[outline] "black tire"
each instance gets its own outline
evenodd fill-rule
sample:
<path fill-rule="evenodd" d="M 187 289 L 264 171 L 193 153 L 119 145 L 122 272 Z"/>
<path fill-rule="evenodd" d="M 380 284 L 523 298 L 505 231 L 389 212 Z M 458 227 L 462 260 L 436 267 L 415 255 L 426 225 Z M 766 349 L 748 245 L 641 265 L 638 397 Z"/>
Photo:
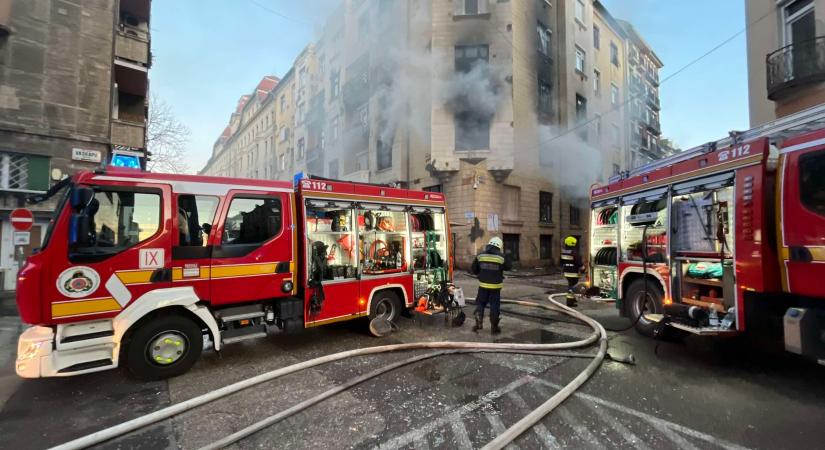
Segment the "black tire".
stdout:
<path fill-rule="evenodd" d="M 377 293 L 371 302 L 369 314 L 369 320 L 373 320 L 377 317 L 384 316 L 388 318 L 391 322 L 395 322 L 401 314 L 402 307 L 401 302 L 397 295 L 393 291 L 385 290 Z"/>
<path fill-rule="evenodd" d="M 130 374 L 134 377 L 143 380 L 159 380 L 180 375 L 188 371 L 198 359 L 202 351 L 203 343 L 203 335 L 200 325 L 193 320 L 184 316 L 175 314 L 157 316 L 146 321 L 133 331 L 125 344 L 121 358 Z M 160 344 L 155 346 L 150 348 L 151 344 Z"/>
<path fill-rule="evenodd" d="M 651 280 L 647 280 L 647 301 L 643 302 L 645 290 L 645 282 L 642 278 L 632 282 L 626 291 L 625 304 L 627 317 L 631 320 L 636 322 L 635 329 L 641 334 L 650 337 L 654 337 L 654 333 L 657 323 L 645 319 L 643 314 L 646 313 L 664 314 L 663 299 L 664 295 L 657 281 Z M 642 317 L 638 317 L 641 313 Z"/>

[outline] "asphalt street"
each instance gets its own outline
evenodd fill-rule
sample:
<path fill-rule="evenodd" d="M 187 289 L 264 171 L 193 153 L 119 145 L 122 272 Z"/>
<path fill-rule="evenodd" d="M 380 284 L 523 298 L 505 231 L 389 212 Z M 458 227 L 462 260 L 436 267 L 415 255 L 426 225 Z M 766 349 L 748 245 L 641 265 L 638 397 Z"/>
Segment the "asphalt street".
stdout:
<path fill-rule="evenodd" d="M 608 361 L 578 393 L 516 441 L 512 448 L 638 448 L 663 449 L 813 448 L 821 446 L 825 435 L 825 369 L 784 353 L 766 352 L 746 340 L 714 340 L 692 337 L 681 343 L 656 342 L 630 331 L 610 333 L 610 354 L 636 356 L 636 366 Z M 186 375 L 162 382 L 137 382 L 117 370 L 68 378 L 19 380 L 12 370 L 17 336 L 23 329 L 8 302 L 0 304 L 0 448 L 43 448 L 61 443 L 258 374 L 329 353 L 372 345 L 429 340 L 465 340 L 511 342 L 564 342 L 588 335 L 589 329 L 557 314 L 511 306 L 504 307 L 503 334 L 493 340 L 487 328 L 480 334 L 472 333 L 469 321 L 462 328 L 450 328 L 440 321 L 425 322 L 402 318 L 397 332 L 381 340 L 369 336 L 362 321 L 330 325 L 293 334 L 272 334 L 266 338 L 227 346 L 220 354 L 208 351 Z M 481 447 L 565 385 L 589 362 L 585 359 L 509 354 L 446 355 L 406 366 L 367 382 L 274 425 L 235 445 L 239 448 L 319 448 L 444 449 Z M 197 448 L 378 367 L 424 352 L 407 352 L 345 360 L 267 382 L 109 443 L 102 448 Z M 509 278 L 503 297 L 546 301 L 546 291 L 559 291 L 564 281 L 551 277 Z M 611 328 L 626 326 L 612 305 L 586 301 L 579 308 Z M 458 282 L 470 297 L 475 296 L 474 279 L 459 275 Z"/>

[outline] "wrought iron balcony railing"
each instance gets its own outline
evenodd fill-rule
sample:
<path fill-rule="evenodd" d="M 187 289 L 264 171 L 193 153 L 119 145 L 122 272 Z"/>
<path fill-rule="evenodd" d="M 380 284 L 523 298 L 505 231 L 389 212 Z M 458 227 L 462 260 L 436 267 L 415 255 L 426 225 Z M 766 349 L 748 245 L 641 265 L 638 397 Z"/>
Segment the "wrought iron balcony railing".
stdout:
<path fill-rule="evenodd" d="M 825 35 L 813 39 L 789 45 L 768 54 L 766 58 L 768 99 L 777 100 L 788 90 L 808 84 L 825 81 Z"/>

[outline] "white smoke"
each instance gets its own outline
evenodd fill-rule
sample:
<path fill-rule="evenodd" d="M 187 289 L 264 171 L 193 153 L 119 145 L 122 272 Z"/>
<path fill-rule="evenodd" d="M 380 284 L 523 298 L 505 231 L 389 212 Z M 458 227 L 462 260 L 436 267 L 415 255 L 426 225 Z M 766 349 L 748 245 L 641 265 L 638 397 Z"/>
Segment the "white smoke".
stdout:
<path fill-rule="evenodd" d="M 494 116 L 502 100 L 501 89 L 503 78 L 501 70 L 480 59 L 468 72 L 456 72 L 441 84 L 438 90 L 440 96 L 439 100 L 453 112 L 470 112 L 477 116 L 490 118 Z"/>
<path fill-rule="evenodd" d="M 582 200 L 589 198 L 589 186 L 601 179 L 604 168 L 603 150 L 594 146 L 584 139 L 580 133 L 590 129 L 590 124 L 575 126 L 565 129 L 554 126 L 541 124 L 539 128 L 539 153 L 542 166 L 550 168 L 546 173 L 547 177 L 555 182 L 563 197 L 567 199 Z"/>

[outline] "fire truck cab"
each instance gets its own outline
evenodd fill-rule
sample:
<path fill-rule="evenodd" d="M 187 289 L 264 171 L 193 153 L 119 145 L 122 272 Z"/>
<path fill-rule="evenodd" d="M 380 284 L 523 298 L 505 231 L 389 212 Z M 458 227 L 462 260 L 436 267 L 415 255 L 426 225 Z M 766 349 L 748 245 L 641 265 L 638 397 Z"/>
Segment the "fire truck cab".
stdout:
<path fill-rule="evenodd" d="M 403 310 L 412 306 L 416 292 L 451 279 L 450 238 L 443 194 L 399 189 L 382 186 L 313 179 L 284 182 L 151 173 L 111 167 L 104 171 L 83 172 L 55 186 L 48 194 L 61 198 L 41 248 L 28 259 L 18 276 L 17 299 L 21 320 L 32 325 L 19 338 L 16 371 L 21 377 L 67 376 L 124 366 L 140 378 L 164 378 L 186 372 L 197 360 L 206 339 L 218 350 L 228 343 L 267 335 L 267 329 L 293 330 L 362 317 L 396 319 Z"/>
<path fill-rule="evenodd" d="M 825 363 L 825 222 L 825 129 L 809 132 L 757 132 L 751 141 L 735 135 L 721 143 L 697 148 L 612 180 L 608 185 L 592 187 L 589 265 L 590 281 L 604 297 L 616 299 L 619 312 L 634 321 L 642 334 L 659 335 L 666 331 L 704 335 L 731 335 L 753 330 L 772 332 L 785 342 L 785 349 Z"/>

